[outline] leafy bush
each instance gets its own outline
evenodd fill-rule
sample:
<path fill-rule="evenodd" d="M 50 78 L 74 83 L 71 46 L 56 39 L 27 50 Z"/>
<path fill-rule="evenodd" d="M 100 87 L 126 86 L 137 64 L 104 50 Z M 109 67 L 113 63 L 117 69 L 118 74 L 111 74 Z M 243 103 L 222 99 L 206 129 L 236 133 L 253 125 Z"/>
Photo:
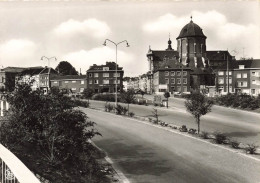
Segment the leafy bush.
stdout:
<path fill-rule="evenodd" d="M 90 106 L 89 103 L 90 102 L 84 101 L 83 101 L 75 99 L 74 102 L 75 106 L 79 106 L 87 108 Z"/>
<path fill-rule="evenodd" d="M 208 139 L 209 137 L 209 133 L 204 131 L 202 131 L 200 136 L 204 139 Z"/>
<path fill-rule="evenodd" d="M 134 117 L 135 113 L 131 112 L 129 114 L 130 117 Z"/>
<path fill-rule="evenodd" d="M 238 149 L 240 144 L 238 141 L 234 140 L 231 141 L 231 146 L 236 149 Z"/>
<path fill-rule="evenodd" d="M 188 131 L 188 133 L 193 134 L 195 134 L 197 130 L 192 128 L 191 127 Z"/>
<path fill-rule="evenodd" d="M 128 111 L 128 108 L 124 107 L 122 108 L 122 112 L 125 116 Z"/>
<path fill-rule="evenodd" d="M 222 133 L 218 132 L 215 132 L 215 142 L 218 144 L 222 144 L 224 143 L 228 140 L 227 136 Z"/>
<path fill-rule="evenodd" d="M 247 147 L 245 149 L 246 153 L 252 154 L 256 154 L 256 153 L 258 146 L 257 146 L 254 144 L 247 144 Z"/>
<path fill-rule="evenodd" d="M 111 102 L 115 102 L 115 95 L 113 94 L 96 94 L 91 98 L 94 100 L 106 101 Z M 120 102 L 121 101 L 120 96 L 119 94 L 118 96 L 118 102 Z"/>
<path fill-rule="evenodd" d="M 182 125 L 179 129 L 179 131 L 183 132 L 187 132 L 188 130 L 186 126 L 187 125 Z"/>
<path fill-rule="evenodd" d="M 124 107 L 122 106 L 123 105 L 117 104 L 116 108 L 115 106 L 116 114 L 121 115 L 123 113 L 124 109 Z"/>
<path fill-rule="evenodd" d="M 114 106 L 109 103 L 106 103 L 105 106 L 105 111 L 108 112 L 112 112 L 110 111 L 114 110 Z"/>

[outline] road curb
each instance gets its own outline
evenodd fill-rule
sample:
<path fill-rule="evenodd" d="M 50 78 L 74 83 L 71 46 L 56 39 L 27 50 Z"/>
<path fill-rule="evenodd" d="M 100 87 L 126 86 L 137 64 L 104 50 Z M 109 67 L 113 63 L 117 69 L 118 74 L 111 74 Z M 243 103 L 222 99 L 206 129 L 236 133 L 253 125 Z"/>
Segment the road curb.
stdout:
<path fill-rule="evenodd" d="M 123 118 L 127 118 L 133 121 L 135 121 L 141 123 L 158 128 L 169 132 L 181 135 L 198 141 L 209 144 L 213 146 L 221 148 L 233 153 L 237 154 L 246 158 L 247 158 L 260 162 L 260 158 L 255 158 L 257 157 L 251 156 L 249 155 L 230 148 L 225 147 L 222 145 L 215 144 L 210 142 L 203 139 L 198 138 L 188 134 L 182 133 L 184 132 L 179 132 L 175 130 L 153 124 L 150 123 L 143 118 L 145 117 L 143 117 L 140 119 L 136 119 L 126 116 L 122 116 L 107 112 L 101 110 L 93 109 L 93 108 L 89 110 L 96 110 L 94 111 L 105 113 L 109 115 L 112 115 Z"/>

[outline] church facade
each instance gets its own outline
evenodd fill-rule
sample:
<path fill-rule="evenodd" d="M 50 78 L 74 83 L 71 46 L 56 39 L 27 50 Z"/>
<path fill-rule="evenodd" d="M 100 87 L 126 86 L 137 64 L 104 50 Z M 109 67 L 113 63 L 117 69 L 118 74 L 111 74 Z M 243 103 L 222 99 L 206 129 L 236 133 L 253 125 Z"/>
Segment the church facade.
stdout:
<path fill-rule="evenodd" d="M 215 86 L 215 75 L 214 66 L 218 67 L 218 65 L 224 66 L 227 62 L 227 58 L 232 59 L 232 56 L 226 51 L 207 51 L 206 42 L 207 37 L 204 34 L 202 29 L 196 24 L 192 20 L 181 29 L 179 36 L 176 38 L 177 44 L 177 50 L 172 49 L 172 42 L 169 37 L 168 48 L 164 50 L 152 50 L 150 46 L 147 55 L 149 66 L 149 70 L 153 90 L 149 93 L 154 93 L 168 91 L 173 93 L 176 92 L 189 92 L 193 90 L 200 90 L 209 86 Z M 176 72 L 181 73 L 179 81 L 179 85 L 172 87 L 170 83 L 171 83 L 171 78 L 166 78 L 168 72 Z M 157 75 L 161 76 L 165 76 L 158 80 Z M 214 55 L 218 55 L 218 59 L 216 60 Z M 185 81 L 183 78 L 189 76 Z"/>

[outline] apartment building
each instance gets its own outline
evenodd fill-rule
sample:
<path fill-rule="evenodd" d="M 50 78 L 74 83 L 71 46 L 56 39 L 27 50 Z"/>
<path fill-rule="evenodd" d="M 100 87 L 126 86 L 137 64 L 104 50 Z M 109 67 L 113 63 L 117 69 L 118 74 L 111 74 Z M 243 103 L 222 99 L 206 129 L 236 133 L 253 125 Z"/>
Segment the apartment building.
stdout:
<path fill-rule="evenodd" d="M 117 90 L 122 92 L 123 88 L 123 77 L 124 73 L 123 68 L 118 66 L 115 62 L 106 62 L 106 64 L 104 65 L 97 65 L 95 64 L 88 69 L 87 72 L 87 87 L 92 89 L 97 93 L 114 93 L 116 90 L 116 80 L 117 82 Z"/>

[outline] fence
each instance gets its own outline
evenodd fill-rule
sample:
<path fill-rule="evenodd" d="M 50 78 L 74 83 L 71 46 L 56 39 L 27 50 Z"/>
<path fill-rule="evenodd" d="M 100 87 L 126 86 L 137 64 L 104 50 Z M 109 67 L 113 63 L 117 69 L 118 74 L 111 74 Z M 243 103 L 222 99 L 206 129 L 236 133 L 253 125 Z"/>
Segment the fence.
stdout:
<path fill-rule="evenodd" d="M 19 159 L 11 152 L 7 149 L 1 144 L 0 145 L 0 183 L 40 183 L 40 182 L 35 176 Z"/>

